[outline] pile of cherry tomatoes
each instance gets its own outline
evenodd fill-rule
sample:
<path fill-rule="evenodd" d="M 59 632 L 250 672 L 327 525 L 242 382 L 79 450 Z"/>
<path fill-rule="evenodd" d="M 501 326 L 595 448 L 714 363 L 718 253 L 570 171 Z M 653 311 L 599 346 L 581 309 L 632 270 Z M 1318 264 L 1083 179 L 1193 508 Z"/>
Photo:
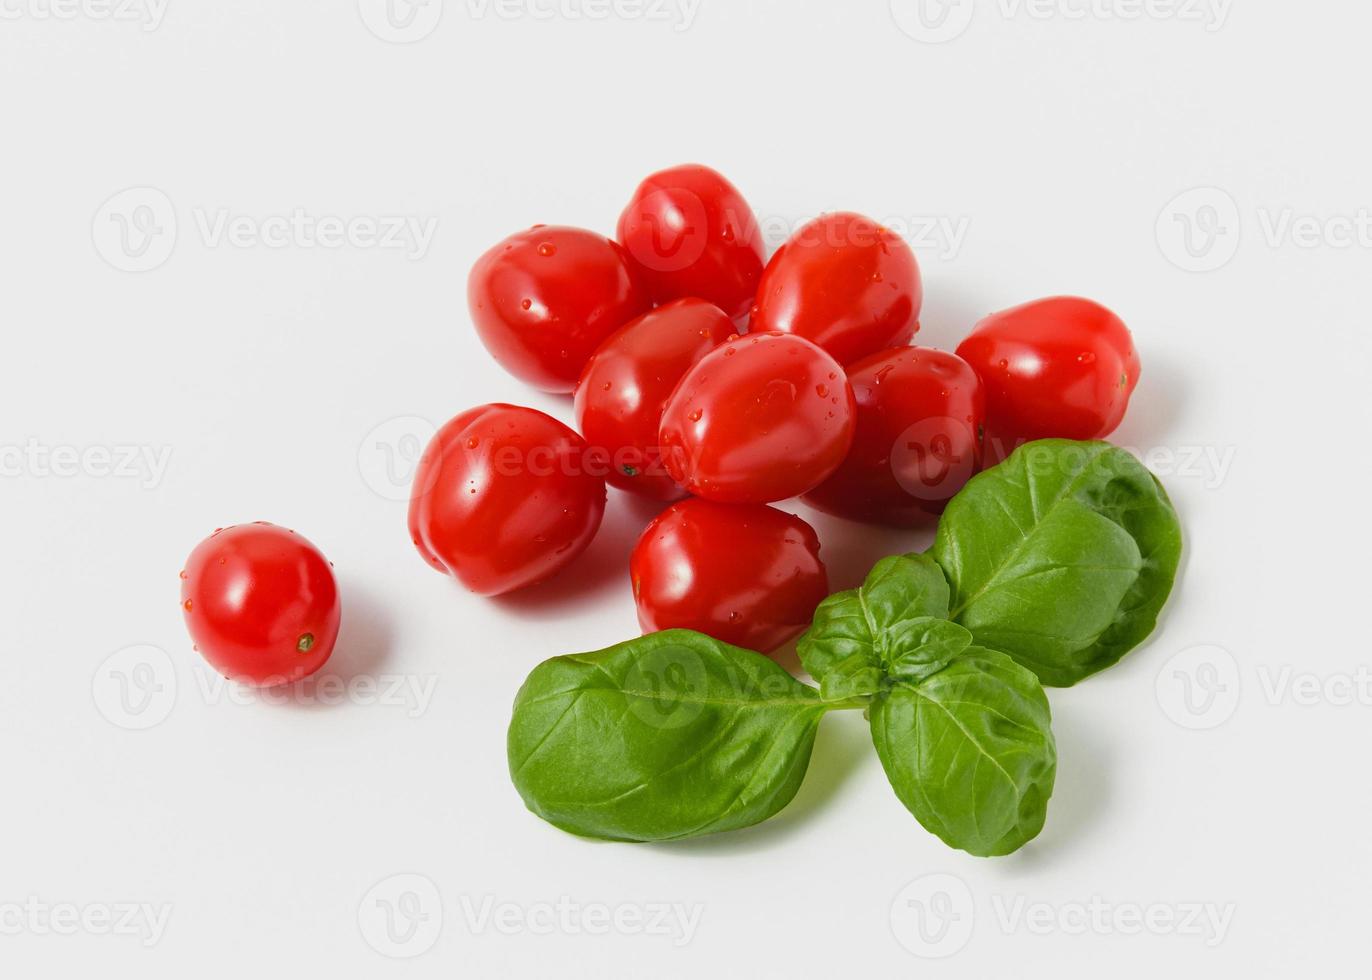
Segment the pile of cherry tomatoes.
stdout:
<path fill-rule="evenodd" d="M 803 631 L 829 588 L 816 533 L 803 519 L 768 505 L 794 497 L 839 517 L 904 527 L 931 521 L 978 470 L 1028 439 L 1104 437 L 1119 425 L 1140 372 L 1129 331 L 1114 313 L 1088 300 L 1063 296 L 1031 303 L 985 318 L 953 353 L 910 345 L 918 328 L 924 290 L 915 254 L 896 233 L 856 213 L 828 213 L 804 225 L 767 261 L 755 214 L 733 184 L 710 168 L 687 164 L 644 179 L 619 219 L 617 241 L 580 228 L 539 225 L 500 241 L 477 260 L 467 283 L 470 312 L 481 342 L 510 374 L 541 391 L 574 395 L 575 430 L 539 410 L 505 403 L 472 407 L 442 426 L 424 453 L 412 491 L 408 529 L 423 559 L 480 595 L 503 594 L 544 580 L 576 561 L 600 528 L 608 486 L 669 505 L 648 525 L 630 557 L 630 578 L 643 629 L 687 628 L 768 653 Z M 195 607 L 204 578 L 243 560 L 232 547 L 238 539 L 268 536 L 293 569 L 277 579 L 328 597 L 313 579 L 323 558 L 306 541 L 271 525 L 247 525 L 206 540 L 192 558 L 182 595 L 193 637 L 221 673 L 261 684 L 263 673 L 205 617 L 232 618 L 234 611 Z M 294 680 L 318 667 L 337 630 L 336 588 L 332 611 L 295 601 L 259 639 L 278 652 L 263 658 L 275 682 Z"/>

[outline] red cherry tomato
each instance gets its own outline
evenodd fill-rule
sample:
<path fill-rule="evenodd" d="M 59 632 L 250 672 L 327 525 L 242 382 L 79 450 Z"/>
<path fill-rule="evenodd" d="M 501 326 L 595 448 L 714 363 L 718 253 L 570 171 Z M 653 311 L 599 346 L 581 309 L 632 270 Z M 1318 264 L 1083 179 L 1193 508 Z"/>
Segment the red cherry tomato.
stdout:
<path fill-rule="evenodd" d="M 941 514 L 948 500 L 981 468 L 985 405 L 982 383 L 968 364 L 956 355 L 930 348 L 908 347 L 880 352 L 849 366 L 847 375 L 856 399 L 856 433 L 852 449 L 836 473 L 803 497 L 808 503 L 825 512 L 852 519 L 901 526 L 915 526 Z"/>
<path fill-rule="evenodd" d="M 565 425 L 535 409 L 493 403 L 466 411 L 441 428 L 422 455 L 413 488 L 409 514 L 411 537 L 423 557 L 438 570 L 451 574 L 470 590 L 483 595 L 501 594 L 541 581 L 564 567 L 585 549 L 600 526 L 606 497 L 604 480 L 593 472 L 583 439 Z"/>
<path fill-rule="evenodd" d="M 840 365 L 820 348 L 796 335 L 764 332 L 733 340 L 707 354 L 683 377 L 665 408 L 658 440 L 671 476 L 694 495 L 726 503 L 766 503 L 802 494 L 822 482 L 839 466 L 853 441 L 854 398 Z"/>
<path fill-rule="evenodd" d="M 658 447 L 658 433 L 663 409 L 676 384 L 694 363 L 733 334 L 732 320 L 718 308 L 705 300 L 689 298 L 673 301 L 627 324 L 608 339 L 590 359 L 575 392 L 575 409 L 578 426 L 595 454 L 606 462 L 607 480 L 616 487 L 660 500 L 675 500 L 685 494 L 667 472 Z"/>
<path fill-rule="evenodd" d="M 618 238 L 627 251 L 637 275 L 658 303 L 691 296 L 707 299 L 738 320 L 744 317 L 752 304 L 765 261 L 762 236 L 751 208 L 733 185 L 715 170 L 699 165 L 683 165 L 656 173 L 643 180 L 618 222 Z"/>
<path fill-rule="evenodd" d="M 981 321 L 956 350 L 980 376 L 986 389 L 988 430 L 998 457 L 1005 455 L 1021 442 L 1044 438 L 1097 439 L 1109 435 L 1121 422 L 1140 374 L 1140 364 L 1129 330 L 1115 314 L 1089 299 L 1058 297 L 1033 302 L 992 315 Z"/>
<path fill-rule="evenodd" d="M 761 504 L 723 504 L 689 498 L 668 508 L 646 528 L 631 557 L 631 578 L 641 626 L 646 633 L 673 628 L 692 629 L 747 649 L 770 652 L 807 629 L 817 606 L 828 594 L 827 572 L 819 557 L 819 541 L 813 529 L 800 518 Z"/>
<path fill-rule="evenodd" d="M 824 215 L 801 227 L 772 257 L 763 275 L 749 329 L 753 332 L 777 330 L 800 335 L 824 348 L 841 363 L 847 364 L 880 350 L 908 344 L 917 330 L 923 295 L 921 278 L 915 255 L 901 237 L 865 217 L 850 212 Z"/>
<path fill-rule="evenodd" d="M 632 277 L 622 247 L 591 231 L 566 227 L 536 226 L 503 240 L 478 259 L 468 278 L 469 309 L 481 340 L 504 369 L 531 386 L 554 393 L 571 392 L 589 356 L 610 333 L 650 308 L 650 301 Z"/>
<path fill-rule="evenodd" d="M 195 646 L 216 671 L 236 682 L 264 687 L 292 683 L 317 671 L 331 656 L 340 627 L 341 607 L 337 585 L 329 562 L 313 544 L 290 530 L 262 522 L 219 529 L 194 549 L 181 573 L 181 602 L 188 629 Z"/>

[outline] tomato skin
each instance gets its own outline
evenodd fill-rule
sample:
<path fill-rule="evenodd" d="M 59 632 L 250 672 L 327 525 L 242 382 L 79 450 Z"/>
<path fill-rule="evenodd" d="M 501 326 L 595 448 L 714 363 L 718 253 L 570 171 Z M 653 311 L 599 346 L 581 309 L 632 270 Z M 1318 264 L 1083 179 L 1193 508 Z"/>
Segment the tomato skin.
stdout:
<path fill-rule="evenodd" d="M 772 257 L 762 277 L 749 331 L 782 331 L 797 334 L 821 346 L 842 364 L 848 364 L 883 349 L 907 345 L 917 331 L 923 296 L 921 275 L 914 253 L 901 237 L 866 217 L 848 212 L 825 214 L 801 227 Z"/>
<path fill-rule="evenodd" d="M 642 181 L 619 220 L 617 236 L 628 253 L 636 275 L 658 304 L 683 297 L 698 297 L 710 301 L 738 321 L 745 317 L 754 299 L 764 266 L 764 244 L 758 223 L 747 201 L 725 177 L 704 165 L 688 164 L 656 172 Z"/>
<path fill-rule="evenodd" d="M 631 274 L 625 253 L 618 244 L 591 231 L 570 227 L 539 225 L 506 238 L 479 257 L 468 278 L 469 310 L 480 338 L 494 358 L 511 374 L 535 388 L 554 393 L 571 393 L 587 359 L 610 333 L 651 307 L 649 299 Z"/>
<path fill-rule="evenodd" d="M 327 661 L 334 648 L 341 621 L 341 602 L 331 565 L 316 546 L 294 532 L 262 521 L 219 529 L 194 548 L 181 574 L 181 604 L 189 633 L 199 652 L 217 672 L 235 682 L 262 687 L 291 683 L 314 673 Z"/>
<path fill-rule="evenodd" d="M 853 394 L 840 365 L 816 345 L 791 333 L 748 334 L 713 350 L 686 373 L 670 398 L 662 418 L 659 440 L 667 467 L 673 478 L 692 494 L 722 503 L 766 503 L 800 495 L 822 482 L 840 466 L 853 440 L 855 408 Z"/>
<path fill-rule="evenodd" d="M 809 627 L 816 607 L 828 594 L 828 575 L 819 555 L 819 537 L 801 518 L 760 504 L 721 504 L 692 497 L 670 506 L 647 527 L 633 551 L 630 570 L 640 625 L 646 633 L 673 628 L 695 629 L 728 643 L 765 653 L 772 651 Z"/>
<path fill-rule="evenodd" d="M 668 303 L 630 322 L 610 337 L 590 359 L 575 392 L 575 411 L 579 430 L 596 453 L 606 462 L 606 479 L 611 485 L 636 494 L 664 501 L 678 500 L 686 492 L 672 479 L 661 459 L 657 436 L 664 407 L 675 386 L 690 367 L 734 333 L 733 322 L 721 309 L 702 299 L 687 298 Z"/>
<path fill-rule="evenodd" d="M 492 403 L 463 412 L 441 428 L 426 448 L 416 474 L 409 512 L 410 536 L 421 554 L 433 567 L 458 579 L 468 589 L 480 595 L 499 595 L 544 580 L 571 562 L 589 545 L 601 523 L 606 497 L 604 480 L 596 474 L 581 437 L 557 420 L 535 409 Z"/>
<path fill-rule="evenodd" d="M 985 399 L 982 383 L 970 366 L 957 355 L 929 348 L 911 347 L 882 351 L 849 366 L 848 376 L 856 401 L 856 431 L 853 446 L 840 468 L 827 480 L 802 499 L 821 511 L 850 519 L 909 528 L 934 521 L 949 501 L 982 466 Z"/>
<path fill-rule="evenodd" d="M 1090 300 L 1074 297 L 1054 297 L 1025 304 L 984 318 L 956 350 L 978 372 L 986 389 L 988 432 L 1004 456 L 1021 442 L 1044 438 L 1101 439 L 1113 432 L 1121 422 L 1140 375 L 1140 363 L 1128 328 L 1113 312 Z"/>

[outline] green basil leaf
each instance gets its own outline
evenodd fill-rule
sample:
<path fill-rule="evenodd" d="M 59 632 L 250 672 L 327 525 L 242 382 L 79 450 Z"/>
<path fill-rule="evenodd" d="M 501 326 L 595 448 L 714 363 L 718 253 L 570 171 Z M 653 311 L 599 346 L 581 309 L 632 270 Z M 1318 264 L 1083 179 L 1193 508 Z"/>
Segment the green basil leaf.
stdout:
<path fill-rule="evenodd" d="M 917 683 L 898 683 L 874 701 L 869 711 L 873 740 L 885 771 L 898 797 L 924 827 L 948 844 L 980 857 L 1009 854 L 1037 835 L 1042 828 L 1056 773 L 1056 751 L 1048 702 L 1036 675 L 999 652 L 972 647 L 942 670 Z"/>
<path fill-rule="evenodd" d="M 795 796 L 807 768 L 818 723 L 827 709 L 815 692 L 766 657 L 690 631 L 674 630 L 652 634 L 593 653 L 554 658 L 534 669 L 517 696 L 507 742 L 511 778 L 531 811 L 566 831 L 588 837 L 633 841 L 673 840 L 745 827 L 772 817 Z"/>
<path fill-rule="evenodd" d="M 887 635 L 909 621 L 948 617 L 950 588 L 941 568 L 927 555 L 915 554 L 889 557 L 878 562 L 860 588 L 831 595 L 818 607 L 811 627 L 798 643 L 798 653 L 805 668 L 820 685 L 824 700 L 836 700 L 877 693 L 888 670 Z"/>
<path fill-rule="evenodd" d="M 942 669 L 973 644 L 972 634 L 962 626 L 945 619 L 921 617 L 898 624 L 885 634 L 878 646 L 888 677 L 907 682 L 918 682 Z"/>
<path fill-rule="evenodd" d="M 933 552 L 952 585 L 951 618 L 971 631 L 978 645 L 1006 652 L 1036 673 L 1045 685 L 1069 686 L 1113 664 L 1151 634 L 1174 581 L 1183 543 L 1177 516 L 1161 484 L 1133 456 L 1106 443 L 1046 440 L 1021 446 L 1007 461 L 973 478 L 949 504 L 939 526 Z"/>

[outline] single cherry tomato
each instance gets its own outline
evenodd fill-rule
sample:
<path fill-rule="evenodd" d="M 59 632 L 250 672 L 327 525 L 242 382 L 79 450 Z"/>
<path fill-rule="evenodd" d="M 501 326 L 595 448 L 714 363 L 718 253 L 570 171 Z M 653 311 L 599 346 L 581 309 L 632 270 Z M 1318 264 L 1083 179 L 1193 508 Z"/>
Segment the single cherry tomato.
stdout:
<path fill-rule="evenodd" d="M 847 454 L 854 434 L 854 396 L 839 364 L 823 350 L 799 336 L 781 333 L 762 333 L 735 339 L 705 355 L 681 380 L 665 408 L 658 439 L 671 476 L 694 495 L 725 503 L 765 503 L 793 497 L 812 489 L 834 472 Z"/>
<path fill-rule="evenodd" d="M 844 365 L 883 349 L 908 344 L 917 330 L 923 295 L 921 276 L 914 253 L 900 236 L 867 218 L 853 213 L 834 213 L 821 216 L 801 227 L 772 257 L 762 277 L 749 329 L 753 332 L 774 330 L 797 334 L 821 346 Z"/>
<path fill-rule="evenodd" d="M 956 350 L 980 376 L 986 389 L 988 430 L 997 458 L 1006 455 L 1020 443 L 1043 438 L 1098 439 L 1111 434 L 1121 422 L 1140 375 L 1140 363 L 1128 328 L 1114 313 L 1093 301 L 1074 297 L 1056 297 L 1032 302 L 990 316 L 980 322 Z"/>
<path fill-rule="evenodd" d="M 856 402 L 856 433 L 851 451 L 833 476 L 804 496 L 804 500 L 822 511 L 851 519 L 905 527 L 924 523 L 941 514 L 946 504 L 981 467 L 986 402 L 980 380 L 970 366 L 956 355 L 930 348 L 907 347 L 880 352 L 849 366 L 847 374 Z"/>
<path fill-rule="evenodd" d="M 481 340 L 497 361 L 514 376 L 536 388 L 555 393 L 571 392 L 589 356 L 610 333 L 651 307 L 650 300 L 632 277 L 625 253 L 618 244 L 596 233 L 576 228 L 539 225 L 511 236 L 480 256 L 467 280 L 470 312 Z"/>
<path fill-rule="evenodd" d="M 505 593 L 546 579 L 576 558 L 589 544 L 601 523 L 606 497 L 604 479 L 596 474 L 584 440 L 565 425 L 536 409 L 494 403 L 465 411 L 442 427 L 426 448 L 417 471 L 409 511 L 411 538 L 423 557 L 438 570 L 451 574 L 473 592 L 487 596 Z"/>
<path fill-rule="evenodd" d="M 181 575 L 181 603 L 188 630 L 198 650 L 216 671 L 233 681 L 262 687 L 293 683 L 319 670 L 331 655 L 340 628 L 341 610 L 338 588 L 329 562 L 315 546 L 294 532 L 262 521 L 220 529 L 201 542 L 192 552 Z"/>
<path fill-rule="evenodd" d="M 663 303 L 676 298 L 697 297 L 709 300 L 736 319 L 744 318 L 753 302 L 764 265 L 764 248 L 759 226 L 749 205 L 731 183 L 715 170 L 699 165 L 683 165 L 656 173 L 643 180 L 618 222 L 618 238 L 627 251 L 639 280 L 644 283 L 655 301 Z"/>
<path fill-rule="evenodd" d="M 680 627 L 703 632 L 725 642 L 761 652 L 771 652 L 808 628 L 817 606 L 828 594 L 827 572 L 819 557 L 820 545 L 815 531 L 801 518 L 760 504 L 722 504 L 699 499 L 686 499 L 668 508 L 646 528 L 631 557 L 631 577 L 640 623 L 645 633 Z"/>
<path fill-rule="evenodd" d="M 658 446 L 659 425 L 666 401 L 688 368 L 734 333 L 731 319 L 718 308 L 705 300 L 690 298 L 672 301 L 624 326 L 607 340 L 590 359 L 575 392 L 575 409 L 578 426 L 592 449 L 606 464 L 607 480 L 616 487 L 656 499 L 672 501 L 685 495 L 664 466 Z"/>

